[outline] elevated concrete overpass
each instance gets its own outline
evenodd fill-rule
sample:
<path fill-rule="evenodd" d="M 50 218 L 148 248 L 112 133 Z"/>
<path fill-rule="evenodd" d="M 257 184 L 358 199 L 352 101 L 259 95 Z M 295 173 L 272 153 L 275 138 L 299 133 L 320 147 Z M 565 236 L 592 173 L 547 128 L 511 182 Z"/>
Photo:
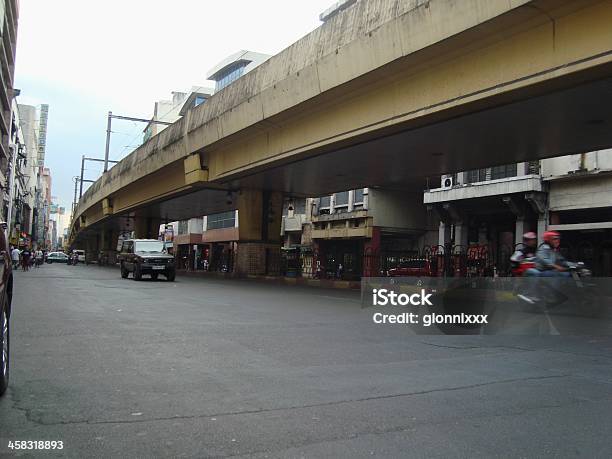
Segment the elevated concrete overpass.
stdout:
<path fill-rule="evenodd" d="M 254 257 L 279 236 L 281 195 L 314 196 L 357 187 L 374 186 L 421 192 L 427 177 L 462 170 L 612 147 L 612 119 L 608 108 L 612 100 L 612 0 L 592 0 L 464 0 L 360 1 L 209 99 L 119 162 L 88 189 L 76 207 L 72 233 L 75 241 L 96 238 L 98 245 L 109 245 L 115 231 L 134 228 L 139 236 L 149 236 L 159 222 L 186 218 L 236 208 L 240 209 L 240 240 L 250 244 Z"/>

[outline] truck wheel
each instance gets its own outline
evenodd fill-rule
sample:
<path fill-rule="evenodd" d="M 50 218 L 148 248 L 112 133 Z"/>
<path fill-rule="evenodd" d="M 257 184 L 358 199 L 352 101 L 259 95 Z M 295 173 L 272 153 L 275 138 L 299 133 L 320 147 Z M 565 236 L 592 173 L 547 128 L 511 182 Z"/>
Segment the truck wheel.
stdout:
<path fill-rule="evenodd" d="M 166 277 L 168 281 L 173 282 L 175 281 L 176 273 L 176 271 L 175 270 L 171 270 L 166 273 Z"/>
<path fill-rule="evenodd" d="M 141 268 L 139 264 L 136 264 L 135 263 L 133 277 L 134 275 L 134 280 L 140 281 L 142 279 L 142 275 Z"/>
<path fill-rule="evenodd" d="M 0 396 L 5 392 L 8 386 L 9 378 L 9 366 L 10 344 L 9 334 L 10 329 L 9 325 L 8 308 L 8 296 L 5 292 L 5 297 L 0 313 Z"/>
<path fill-rule="evenodd" d="M 129 272 L 124 266 L 122 262 L 120 267 L 121 273 L 121 277 L 125 279 L 126 278 L 129 276 Z"/>

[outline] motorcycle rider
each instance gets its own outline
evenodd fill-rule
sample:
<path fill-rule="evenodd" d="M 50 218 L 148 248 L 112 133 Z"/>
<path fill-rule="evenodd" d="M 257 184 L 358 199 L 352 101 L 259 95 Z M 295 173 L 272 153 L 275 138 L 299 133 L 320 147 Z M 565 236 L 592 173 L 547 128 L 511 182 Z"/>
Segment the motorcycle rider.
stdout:
<path fill-rule="evenodd" d="M 523 242 L 522 247 L 516 250 L 513 254 L 510 259 L 512 263 L 518 264 L 522 261 L 536 256 L 537 246 L 537 235 L 533 232 L 528 232 L 523 235 Z"/>
<path fill-rule="evenodd" d="M 543 235 L 544 243 L 537 249 L 536 256 L 536 268 L 528 269 L 525 273 L 526 276 L 552 277 L 570 277 L 571 275 L 568 271 L 567 262 L 561 254 L 559 250 L 560 242 L 560 234 L 555 231 L 546 231 Z"/>
<path fill-rule="evenodd" d="M 535 259 L 536 267 L 527 269 L 523 275 L 527 277 L 554 278 L 566 278 L 571 277 L 566 259 L 561 255 L 559 248 L 560 244 L 560 233 L 553 231 L 546 231 L 543 235 L 544 243 L 537 249 Z M 536 289 L 545 295 L 547 304 L 550 307 L 563 303 L 568 298 L 558 290 L 560 286 L 556 280 L 543 284 L 535 285 L 527 285 L 525 295 L 519 294 L 518 297 L 527 302 L 534 304 L 541 300 L 533 294 L 532 290 Z"/>

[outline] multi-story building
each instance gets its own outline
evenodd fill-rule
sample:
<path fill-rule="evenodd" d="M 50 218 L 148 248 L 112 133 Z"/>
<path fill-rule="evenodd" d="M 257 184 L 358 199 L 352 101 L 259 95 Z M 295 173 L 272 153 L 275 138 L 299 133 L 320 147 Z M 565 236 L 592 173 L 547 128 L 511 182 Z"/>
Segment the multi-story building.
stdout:
<path fill-rule="evenodd" d="M 194 108 L 207 101 L 212 95 L 214 91 L 212 88 L 201 87 L 197 86 L 193 86 L 184 101 L 178 113 L 180 117 L 184 116 L 190 109 Z"/>
<path fill-rule="evenodd" d="M 180 117 L 179 113 L 185 100 L 188 95 L 186 92 L 172 91 L 172 100 L 161 100 L 154 103 L 153 117 L 144 129 L 143 142 L 147 141 L 152 137 L 158 134 L 168 126 L 165 124 L 155 123 L 159 121 L 167 123 L 172 123 L 178 120 Z"/>
<path fill-rule="evenodd" d="M 540 238 L 544 231 L 554 229 L 562 232 L 562 245 L 568 257 L 587 262 L 598 275 L 612 275 L 612 150 L 583 154 L 565 156 L 538 161 L 491 167 L 442 176 L 440 187 L 424 191 L 424 203 L 439 217 L 438 246 L 459 253 L 479 253 L 485 262 L 503 274 L 509 270 L 509 256 L 527 231 L 535 231 Z"/>
<path fill-rule="evenodd" d="M 541 174 L 544 185 L 548 193 L 546 229 L 559 231 L 562 235 L 562 246 L 567 252 L 567 256 L 577 261 L 583 261 L 591 267 L 595 275 L 612 276 L 612 150 L 605 150 L 566 156 L 541 161 Z"/>
<path fill-rule="evenodd" d="M 220 90 L 261 64 L 272 56 L 251 51 L 242 50 L 224 59 L 207 73 L 207 79 L 215 81 L 215 92 Z"/>
<path fill-rule="evenodd" d="M 37 240 L 38 234 L 38 210 L 39 200 L 37 199 L 40 192 L 39 180 L 38 151 L 38 118 L 36 106 L 18 104 L 19 118 L 20 128 L 23 134 L 24 148 L 23 171 L 24 191 L 24 207 L 25 211 L 21 221 L 23 236 L 30 241 Z"/>
<path fill-rule="evenodd" d="M 9 192 L 7 172 L 10 166 L 11 158 L 9 147 L 12 125 L 12 112 L 14 93 L 14 77 L 18 15 L 18 0 L 2 0 L 0 4 L 0 20 L 1 48 L 0 55 L 2 78 L 0 78 L 0 183 L 3 197 L 3 218 L 7 217 L 7 204 Z"/>
<path fill-rule="evenodd" d="M 193 218 L 170 223 L 172 227 L 171 232 L 174 252 L 177 258 L 179 269 L 196 270 L 204 269 L 209 271 L 232 272 L 238 239 L 238 210 L 231 211 L 212 214 L 199 218 Z"/>
<path fill-rule="evenodd" d="M 9 144 L 11 159 L 7 175 L 9 183 L 6 185 L 11 187 L 8 193 L 8 198 L 6 202 L 6 210 L 3 216 L 8 223 L 9 229 L 9 239 L 11 244 L 16 245 L 24 245 L 25 238 L 30 236 L 31 208 L 27 199 L 30 193 L 27 184 L 25 173 L 27 166 L 27 154 L 26 145 L 20 119 L 19 108 L 15 99 L 13 98 L 11 135 Z"/>
<path fill-rule="evenodd" d="M 188 110 L 205 102 L 212 95 L 212 89 L 199 86 L 194 86 L 188 91 L 172 91 L 172 100 L 162 100 L 155 102 L 152 119 L 147 125 L 144 130 L 143 142 L 145 142 L 165 129 L 169 125 L 166 123 L 173 123 L 182 117 Z"/>
<path fill-rule="evenodd" d="M 17 106 L 19 125 L 23 138 L 23 144 L 20 156 L 20 178 L 23 182 L 23 212 L 20 218 L 21 238 L 26 238 L 28 242 L 37 247 L 46 247 L 50 242 L 49 231 L 49 213 L 51 201 L 51 175 L 49 169 L 44 168 L 44 160 L 46 144 L 47 118 L 49 109 L 48 105 L 35 106 L 19 104 Z"/>
<path fill-rule="evenodd" d="M 37 242 L 38 247 L 47 248 L 51 246 L 51 236 L 50 232 L 51 228 L 50 218 L 50 214 L 52 202 L 51 195 L 51 184 L 52 182 L 50 169 L 41 166 L 40 183 L 40 187 L 41 191 L 40 195 L 39 216 L 39 234 Z"/>
<path fill-rule="evenodd" d="M 303 275 L 309 276 L 330 277 L 349 279 L 358 279 L 363 276 L 375 276 L 386 270 L 401 255 L 418 254 L 420 247 L 429 244 L 434 223 L 420 201 L 420 194 L 414 192 L 410 193 L 374 188 L 360 188 L 336 193 L 318 198 L 309 198 L 306 202 L 301 241 L 302 252 L 312 251 L 312 262 L 306 256 L 302 261 Z M 286 222 L 291 222 L 287 215 Z"/>

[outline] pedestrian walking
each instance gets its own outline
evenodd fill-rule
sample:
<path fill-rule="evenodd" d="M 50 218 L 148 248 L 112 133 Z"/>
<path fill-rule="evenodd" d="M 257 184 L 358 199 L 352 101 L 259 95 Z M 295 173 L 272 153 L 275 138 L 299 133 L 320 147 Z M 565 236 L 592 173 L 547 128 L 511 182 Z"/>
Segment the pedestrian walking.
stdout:
<path fill-rule="evenodd" d="M 13 267 L 13 269 L 17 269 L 19 267 L 21 251 L 16 247 L 12 247 L 11 252 L 11 256 Z"/>
<path fill-rule="evenodd" d="M 44 256 L 43 251 L 39 249 L 35 252 L 35 267 L 38 268 L 43 264 Z"/>
<path fill-rule="evenodd" d="M 21 252 L 21 256 L 22 270 L 24 271 L 28 271 L 29 269 L 31 254 L 31 252 L 28 247 L 25 247 L 23 251 Z"/>

